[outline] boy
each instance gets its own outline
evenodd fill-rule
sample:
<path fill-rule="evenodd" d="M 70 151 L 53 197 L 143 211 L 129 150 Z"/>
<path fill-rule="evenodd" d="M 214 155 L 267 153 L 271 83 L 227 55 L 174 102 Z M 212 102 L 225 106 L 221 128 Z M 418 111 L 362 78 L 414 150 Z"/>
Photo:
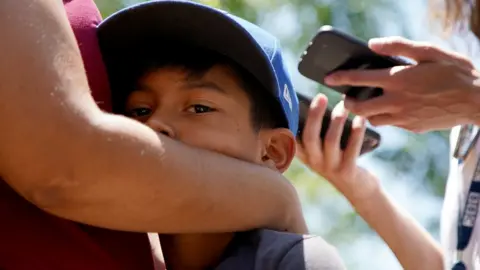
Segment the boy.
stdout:
<path fill-rule="evenodd" d="M 153 1 L 127 8 L 106 19 L 98 28 L 99 41 L 111 81 L 114 111 L 135 119 L 145 124 L 157 132 L 191 146 L 214 151 L 249 162 L 260 164 L 280 172 L 287 170 L 295 154 L 295 136 L 298 124 L 298 101 L 283 63 L 278 42 L 275 38 L 256 26 L 230 14 L 197 3 L 180 1 Z M 234 233 L 161 235 L 160 240 L 168 269 L 343 269 L 343 265 L 335 250 L 319 237 L 261 230 Z"/>

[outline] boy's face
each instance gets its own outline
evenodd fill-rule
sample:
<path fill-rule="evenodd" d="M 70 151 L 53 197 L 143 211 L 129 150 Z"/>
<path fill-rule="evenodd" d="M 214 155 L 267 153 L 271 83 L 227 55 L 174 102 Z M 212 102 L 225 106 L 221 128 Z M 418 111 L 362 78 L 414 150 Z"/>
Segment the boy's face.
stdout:
<path fill-rule="evenodd" d="M 139 80 L 139 88 L 132 92 L 129 96 L 126 103 L 126 115 L 144 123 L 157 132 L 192 146 L 217 152 L 246 161 L 264 165 L 283 172 L 287 169 L 295 153 L 295 140 L 293 135 L 288 129 L 280 128 L 255 130 L 252 123 L 251 110 L 251 103 L 247 94 L 240 86 L 233 72 L 227 67 L 220 65 L 215 65 L 202 76 L 188 76 L 188 71 L 173 67 L 162 68 L 149 73 Z"/>

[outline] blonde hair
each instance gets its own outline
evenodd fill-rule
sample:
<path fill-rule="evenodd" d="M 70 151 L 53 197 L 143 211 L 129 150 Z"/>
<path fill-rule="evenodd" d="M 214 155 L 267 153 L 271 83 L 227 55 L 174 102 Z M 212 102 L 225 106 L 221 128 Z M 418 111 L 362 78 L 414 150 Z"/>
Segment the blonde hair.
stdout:
<path fill-rule="evenodd" d="M 441 21 L 443 29 L 446 33 L 451 33 L 452 31 L 465 30 L 470 30 L 476 37 L 480 39 L 480 0 L 430 0 L 430 9 L 433 17 Z"/>

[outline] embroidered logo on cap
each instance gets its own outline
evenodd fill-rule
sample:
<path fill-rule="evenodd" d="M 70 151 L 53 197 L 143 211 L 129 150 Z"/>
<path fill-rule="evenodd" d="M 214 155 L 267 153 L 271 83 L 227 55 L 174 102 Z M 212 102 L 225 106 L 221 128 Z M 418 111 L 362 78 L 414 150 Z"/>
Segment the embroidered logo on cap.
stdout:
<path fill-rule="evenodd" d="M 292 110 L 292 101 L 289 90 L 287 84 L 285 84 L 284 87 L 283 96 L 284 98 L 287 102 L 289 106 L 290 110 Z"/>

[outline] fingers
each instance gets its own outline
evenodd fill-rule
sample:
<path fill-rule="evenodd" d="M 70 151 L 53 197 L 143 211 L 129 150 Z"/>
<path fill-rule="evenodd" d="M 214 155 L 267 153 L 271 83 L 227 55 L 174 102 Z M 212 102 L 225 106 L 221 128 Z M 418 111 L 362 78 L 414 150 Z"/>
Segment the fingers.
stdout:
<path fill-rule="evenodd" d="M 357 86 L 363 86 L 385 88 L 389 87 L 391 83 L 391 69 L 373 69 L 371 70 L 347 70 L 337 71 L 325 77 L 324 81 L 327 85 L 332 86 L 340 86 L 344 85 Z"/>
<path fill-rule="evenodd" d="M 403 125 L 409 122 L 411 118 L 405 115 L 403 116 L 396 114 L 384 113 L 386 114 L 381 114 L 372 116 L 366 118 L 368 119 L 370 124 L 374 126 L 382 126 L 386 125 L 399 126 Z"/>
<path fill-rule="evenodd" d="M 373 116 L 388 113 L 396 113 L 400 110 L 400 106 L 396 105 L 400 101 L 396 99 L 395 95 L 390 94 L 384 95 L 363 101 L 358 101 L 354 99 L 346 97 L 345 102 L 345 108 L 354 114 L 362 116 L 367 118 Z"/>
<path fill-rule="evenodd" d="M 322 121 L 328 104 L 328 100 L 326 96 L 322 94 L 318 94 L 312 101 L 308 114 L 303 132 L 302 143 L 303 149 L 305 153 L 305 158 L 308 162 L 310 166 L 315 166 L 315 164 L 321 164 L 322 160 L 322 147 L 321 142 L 319 137 L 322 126 Z"/>
<path fill-rule="evenodd" d="M 341 160 L 341 151 L 340 146 L 341 136 L 343 132 L 345 122 L 348 116 L 348 111 L 344 107 L 343 102 L 339 102 L 335 107 L 332 112 L 331 116 L 331 120 L 328 131 L 325 136 L 323 145 L 324 149 L 325 158 L 324 162 L 326 167 L 330 168 L 333 167 L 337 167 Z"/>
<path fill-rule="evenodd" d="M 378 38 L 370 39 L 368 43 L 370 49 L 377 53 L 384 55 L 393 56 L 402 56 L 413 59 L 418 62 L 429 61 L 436 61 L 441 59 L 443 54 L 441 50 L 436 47 L 432 45 L 427 43 L 414 41 L 401 37 L 396 36 L 394 37 L 390 37 Z"/>
<path fill-rule="evenodd" d="M 414 60 L 418 63 L 423 62 L 450 61 L 460 65 L 467 65 L 472 67 L 470 60 L 464 56 L 451 51 L 444 50 L 430 43 L 414 41 L 401 37 L 387 37 L 383 38 L 374 38 L 369 41 L 369 45 L 370 49 L 379 54 L 391 56 L 403 56 Z"/>
<path fill-rule="evenodd" d="M 332 86 L 338 86 L 347 85 L 351 86 L 383 88 L 385 92 L 386 91 L 391 91 L 397 89 L 399 89 L 398 84 L 402 85 L 406 82 L 403 82 L 399 75 L 403 75 L 404 71 L 408 70 L 409 66 L 395 66 L 395 67 L 383 69 L 352 70 L 345 70 L 337 71 L 333 73 L 328 75 L 324 80 L 327 85 Z"/>
<path fill-rule="evenodd" d="M 353 121 L 352 126 L 351 134 L 348 142 L 347 147 L 344 152 L 343 160 L 343 164 L 344 168 L 352 167 L 356 165 L 356 161 L 361 151 L 362 145 L 364 140 L 364 136 L 366 128 L 366 122 L 364 117 L 356 116 Z"/>
<path fill-rule="evenodd" d="M 348 112 L 345 108 L 342 101 L 336 105 L 332 112 L 329 127 L 322 141 L 319 135 L 322 127 L 323 119 L 327 105 L 327 98 L 320 93 L 312 102 L 303 134 L 302 143 L 297 150 L 297 157 L 312 169 L 333 183 L 338 183 L 344 181 L 353 181 L 354 174 L 356 166 L 356 160 L 361 151 L 365 129 L 365 122 L 364 118 L 358 117 L 353 121 L 351 133 L 347 147 L 343 152 L 340 146 L 341 139 L 344 129 L 345 123 L 348 118 Z"/>

